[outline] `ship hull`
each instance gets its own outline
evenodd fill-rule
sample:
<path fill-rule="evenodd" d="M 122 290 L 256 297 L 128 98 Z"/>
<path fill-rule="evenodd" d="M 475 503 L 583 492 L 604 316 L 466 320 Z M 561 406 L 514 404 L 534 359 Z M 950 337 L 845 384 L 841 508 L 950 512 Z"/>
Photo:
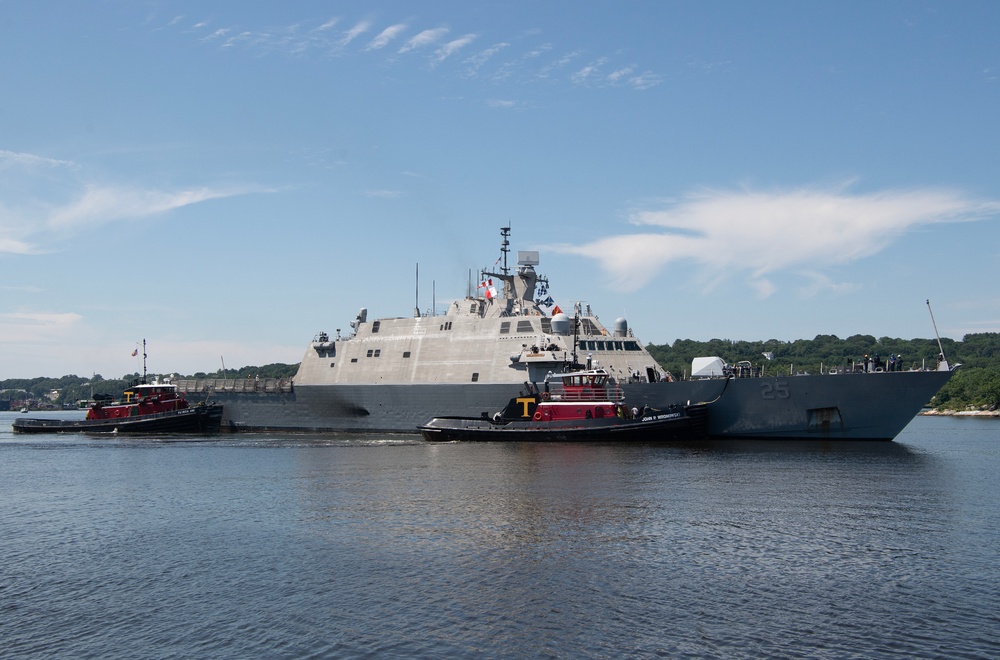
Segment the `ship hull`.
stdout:
<path fill-rule="evenodd" d="M 628 405 L 664 409 L 670 406 L 712 402 L 708 422 L 709 437 L 728 438 L 889 441 L 896 437 L 952 375 L 945 371 L 910 371 L 904 372 L 696 380 L 622 385 Z M 224 405 L 223 431 L 361 432 L 415 433 L 426 420 L 440 415 L 475 417 L 496 413 L 496 401 L 505 401 L 519 393 L 518 384 L 462 384 L 328 385 L 296 385 L 290 392 L 215 392 L 213 398 Z"/>

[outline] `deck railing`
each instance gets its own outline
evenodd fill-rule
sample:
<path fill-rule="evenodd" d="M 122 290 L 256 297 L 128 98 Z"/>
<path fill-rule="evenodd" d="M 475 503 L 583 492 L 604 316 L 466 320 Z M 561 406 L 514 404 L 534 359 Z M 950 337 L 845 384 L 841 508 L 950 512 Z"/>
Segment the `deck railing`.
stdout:
<path fill-rule="evenodd" d="M 287 393 L 293 391 L 293 380 L 289 378 L 266 378 L 262 379 L 186 379 L 174 381 L 179 390 L 186 393 L 208 393 L 212 392 L 239 393 Z"/>

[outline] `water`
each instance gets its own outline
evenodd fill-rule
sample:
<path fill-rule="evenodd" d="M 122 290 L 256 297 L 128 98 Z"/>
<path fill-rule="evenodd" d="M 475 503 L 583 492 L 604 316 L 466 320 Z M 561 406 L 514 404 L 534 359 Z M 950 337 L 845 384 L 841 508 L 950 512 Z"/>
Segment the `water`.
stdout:
<path fill-rule="evenodd" d="M 736 444 L 697 447 L 504 444 L 425 444 L 413 435 L 376 437 L 248 435 L 165 439 L 11 435 L 9 425 L 18 413 L 0 413 L 0 655 L 7 657 L 135 658 L 482 657 L 856 658 L 860 657 L 981 658 L 1000 657 L 1000 449 L 998 420 L 919 418 L 893 443 L 844 445 Z"/>

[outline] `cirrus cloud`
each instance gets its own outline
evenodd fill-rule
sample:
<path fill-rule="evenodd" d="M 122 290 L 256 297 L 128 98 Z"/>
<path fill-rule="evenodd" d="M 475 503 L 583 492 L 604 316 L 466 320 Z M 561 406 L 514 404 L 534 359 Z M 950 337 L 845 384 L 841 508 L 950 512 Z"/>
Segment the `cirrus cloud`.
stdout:
<path fill-rule="evenodd" d="M 175 190 L 147 188 L 131 184 L 88 181 L 85 168 L 73 162 L 22 153 L 0 151 L 0 170 L 5 174 L 0 180 L 0 254 L 32 254 L 49 251 L 51 245 L 60 243 L 82 232 L 120 221 L 153 216 L 204 201 L 273 190 L 252 186 L 214 188 L 209 186 Z"/>
<path fill-rule="evenodd" d="M 812 282 L 802 292 L 845 287 L 831 282 L 821 269 L 859 260 L 883 251 L 904 234 L 923 225 L 981 220 L 1000 214 L 1000 201 L 975 199 L 951 189 L 890 190 L 866 194 L 850 194 L 844 186 L 836 189 L 806 188 L 776 192 L 706 189 L 663 204 L 659 208 L 632 212 L 629 221 L 645 230 L 638 233 L 607 237 L 584 244 L 552 246 L 553 250 L 593 258 L 623 290 L 637 290 L 654 279 L 666 266 L 679 261 L 693 262 L 705 268 L 705 288 L 709 290 L 727 276 L 742 275 L 761 298 L 771 295 L 777 288 L 769 277 L 779 272 L 796 271 Z"/>

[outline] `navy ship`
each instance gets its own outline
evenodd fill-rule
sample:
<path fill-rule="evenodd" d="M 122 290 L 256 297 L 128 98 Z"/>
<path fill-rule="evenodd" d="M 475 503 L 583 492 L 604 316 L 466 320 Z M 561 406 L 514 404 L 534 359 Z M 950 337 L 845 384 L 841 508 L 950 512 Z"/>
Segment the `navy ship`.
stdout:
<path fill-rule="evenodd" d="M 308 346 L 294 378 L 254 380 L 205 379 L 176 381 L 183 392 L 210 396 L 224 406 L 223 431 L 257 431 L 418 433 L 418 426 L 435 416 L 493 416 L 497 402 L 507 400 L 553 374 L 582 369 L 603 369 L 624 392 L 630 404 L 655 410 L 712 402 L 707 431 L 712 438 L 840 440 L 893 440 L 950 378 L 952 371 L 944 361 L 934 369 L 791 375 L 761 375 L 758 370 L 731 368 L 719 358 L 697 358 L 689 378 L 676 379 L 657 363 L 622 317 L 606 328 L 588 306 L 577 303 L 569 313 L 550 303 L 547 280 L 537 273 L 538 251 L 518 251 L 516 266 L 508 266 L 510 227 L 501 228 L 501 257 L 493 268 L 483 269 L 476 292 L 452 303 L 444 315 L 414 314 L 410 317 L 369 319 L 367 309 L 359 311 L 347 336 L 319 333 Z"/>

